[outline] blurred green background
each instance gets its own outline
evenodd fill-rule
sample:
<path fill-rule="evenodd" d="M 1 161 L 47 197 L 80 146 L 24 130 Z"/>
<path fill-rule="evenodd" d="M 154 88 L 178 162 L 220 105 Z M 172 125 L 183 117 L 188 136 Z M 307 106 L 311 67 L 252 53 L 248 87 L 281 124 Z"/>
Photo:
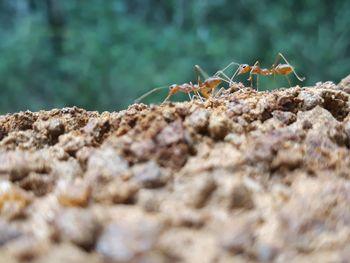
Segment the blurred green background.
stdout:
<path fill-rule="evenodd" d="M 265 68 L 271 66 L 278 52 L 282 52 L 296 69 L 297 73 L 307 78 L 305 85 L 312 85 L 317 81 L 331 80 L 337 82 L 350 73 L 350 1 L 288 0 L 277 1 L 181 0 L 91 0 L 87 1 L 69 0 L 0 0 L 0 113 L 12 112 L 29 109 L 33 111 L 74 105 L 91 110 L 119 110 L 125 108 L 146 91 L 159 86 L 195 81 L 193 66 L 199 63 L 210 75 L 233 60 L 242 63 L 253 63 L 258 59 Z M 261 88 L 275 88 L 289 85 L 281 76 L 275 83 L 269 77 L 259 82 Z M 166 89 L 147 98 L 145 102 L 159 103 L 166 95 Z M 294 85 L 301 84 L 292 75 L 291 80 Z M 237 80 L 245 81 L 246 77 Z M 173 99 L 180 100 L 180 96 Z"/>

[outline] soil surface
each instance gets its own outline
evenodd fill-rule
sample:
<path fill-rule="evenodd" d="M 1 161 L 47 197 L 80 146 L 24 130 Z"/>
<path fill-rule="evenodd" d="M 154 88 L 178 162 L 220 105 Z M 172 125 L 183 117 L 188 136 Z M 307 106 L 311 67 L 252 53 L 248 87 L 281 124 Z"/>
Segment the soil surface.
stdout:
<path fill-rule="evenodd" d="M 156 105 L 135 104 L 120 112 L 89 112 L 75 107 L 36 112 L 22 112 L 0 117 L 0 262 L 133 262 L 137 263 L 186 262 L 350 262 L 350 76 L 337 85 L 330 82 L 318 83 L 313 87 L 296 87 L 260 93 L 236 83 L 217 97 L 213 97 L 204 102 L 194 101 Z"/>

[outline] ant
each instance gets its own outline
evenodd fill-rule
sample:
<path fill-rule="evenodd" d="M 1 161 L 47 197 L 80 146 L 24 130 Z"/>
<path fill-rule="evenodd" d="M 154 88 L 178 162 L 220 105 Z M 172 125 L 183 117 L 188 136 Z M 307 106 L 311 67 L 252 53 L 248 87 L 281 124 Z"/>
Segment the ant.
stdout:
<path fill-rule="evenodd" d="M 195 96 L 199 98 L 202 102 L 203 100 L 202 96 L 207 99 L 210 96 L 222 81 L 223 79 L 218 76 L 210 77 L 208 76 L 203 83 L 200 79 L 200 74 L 207 75 L 198 65 L 195 65 L 195 68 L 197 76 L 197 84 L 193 84 L 192 82 L 186 83 L 180 85 L 178 84 L 174 84 L 169 86 L 169 91 L 167 96 L 163 102 L 167 101 L 171 96 L 179 92 L 186 93 L 189 97 L 191 101 Z M 166 88 L 167 87 L 159 87 L 151 90 L 134 101 L 137 103 L 143 99 L 156 91 Z M 192 91 L 195 95 L 191 97 Z"/>
<path fill-rule="evenodd" d="M 251 83 L 251 87 L 253 87 L 253 80 L 252 76 L 253 74 L 257 75 L 257 91 L 258 89 L 258 83 L 260 75 L 265 76 L 269 76 L 274 75 L 274 78 L 276 74 L 285 76 L 290 86 L 291 86 L 290 78 L 289 80 L 288 75 L 293 73 L 299 81 L 304 81 L 306 77 L 299 77 L 294 69 L 283 55 L 282 53 L 278 53 L 275 60 L 274 64 L 269 68 L 261 68 L 259 61 L 256 61 L 252 67 L 248 64 L 241 64 L 234 62 L 232 62 L 227 66 L 223 69 L 218 71 L 214 76 L 222 76 L 226 79 L 224 81 L 228 82 L 231 86 L 233 78 L 237 75 L 245 74 L 249 72 L 250 75 L 248 79 Z M 228 68 L 233 65 L 238 65 L 238 68 L 231 78 L 230 78 L 223 72 Z M 285 64 L 277 64 L 281 58 L 284 60 Z"/>

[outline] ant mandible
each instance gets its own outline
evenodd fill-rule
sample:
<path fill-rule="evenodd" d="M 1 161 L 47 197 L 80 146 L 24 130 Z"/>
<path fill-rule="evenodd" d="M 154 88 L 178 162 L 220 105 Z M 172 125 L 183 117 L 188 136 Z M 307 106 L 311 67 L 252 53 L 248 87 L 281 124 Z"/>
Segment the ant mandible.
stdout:
<path fill-rule="evenodd" d="M 167 101 L 171 96 L 179 92 L 186 93 L 189 97 L 191 101 L 196 95 L 203 102 L 202 95 L 204 98 L 208 98 L 220 84 L 223 80 L 219 76 L 209 77 L 203 82 L 200 79 L 200 74 L 205 75 L 207 74 L 197 65 L 195 65 L 195 68 L 197 76 L 197 84 L 193 84 L 192 82 L 186 83 L 180 85 L 178 84 L 174 84 L 169 86 L 169 91 L 167 96 L 163 102 Z M 135 100 L 136 104 L 149 95 L 159 90 L 166 88 L 167 87 L 159 87 L 151 90 Z M 190 94 L 193 92 L 195 94 L 192 98 Z"/>
<path fill-rule="evenodd" d="M 292 72 L 299 81 L 304 81 L 306 77 L 299 77 L 297 73 L 296 73 L 294 69 L 283 55 L 282 53 L 278 53 L 275 60 L 274 64 L 269 68 L 261 68 L 259 61 L 256 61 L 252 67 L 248 64 L 241 64 L 234 62 L 232 62 L 227 66 L 223 69 L 218 71 L 214 76 L 223 76 L 227 82 L 231 85 L 235 76 L 238 75 L 244 74 L 249 72 L 249 76 L 248 80 L 250 81 L 252 88 L 253 86 L 253 81 L 252 74 L 257 75 L 257 91 L 258 87 L 259 76 L 262 75 L 262 76 L 281 75 L 285 76 L 290 86 L 291 86 L 290 80 L 288 77 Z M 230 79 L 225 73 L 226 69 L 233 65 L 238 65 L 238 68 Z M 278 63 L 281 58 L 286 63 Z"/>

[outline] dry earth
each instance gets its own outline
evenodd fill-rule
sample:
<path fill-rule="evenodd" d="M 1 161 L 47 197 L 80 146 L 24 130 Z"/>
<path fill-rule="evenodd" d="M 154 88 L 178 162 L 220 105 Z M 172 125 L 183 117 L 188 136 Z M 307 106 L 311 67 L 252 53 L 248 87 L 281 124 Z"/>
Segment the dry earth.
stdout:
<path fill-rule="evenodd" d="M 350 262 L 350 76 L 337 85 L 330 82 L 317 83 L 315 87 L 297 87 L 266 92 L 257 92 L 238 84 L 225 91 L 220 97 L 211 98 L 203 103 L 198 101 L 147 106 L 143 104 L 136 104 L 121 112 L 90 112 L 77 108 L 67 108 L 36 112 L 22 112 L 0 117 L 0 262 L 32 261 L 37 262 L 133 262 L 137 263 L 186 262 Z"/>

